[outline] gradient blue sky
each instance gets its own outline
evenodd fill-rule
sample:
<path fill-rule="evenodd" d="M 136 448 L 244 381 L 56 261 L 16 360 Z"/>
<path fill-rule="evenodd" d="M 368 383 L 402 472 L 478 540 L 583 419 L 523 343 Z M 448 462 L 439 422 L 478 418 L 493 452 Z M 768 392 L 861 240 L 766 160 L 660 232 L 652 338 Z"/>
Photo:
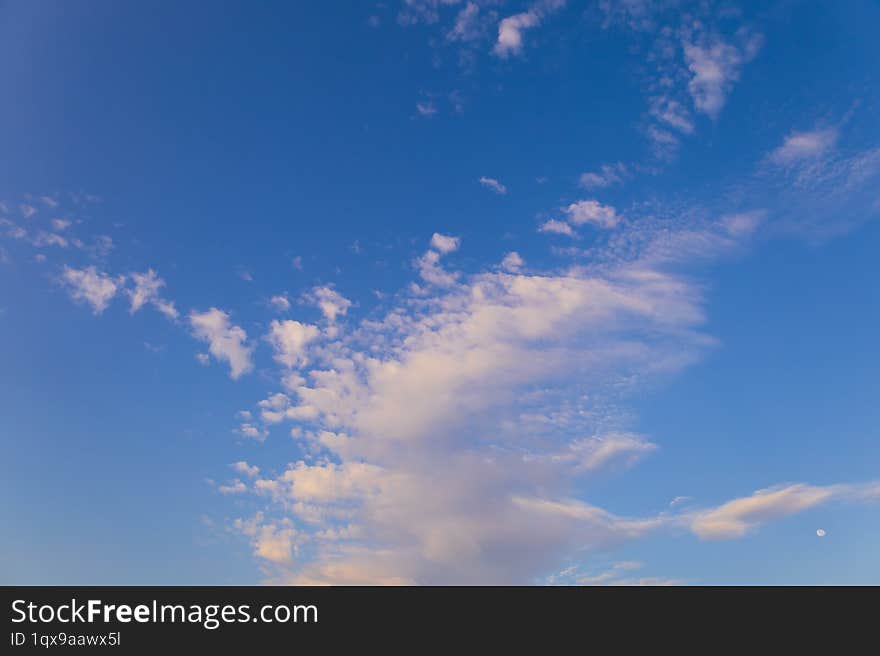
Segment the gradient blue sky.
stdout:
<path fill-rule="evenodd" d="M 880 187 L 880 6 L 876 3 L 411 0 L 379 3 L 0 2 L 0 444 L 0 580 L 4 583 L 660 583 L 731 584 L 880 583 L 880 442 L 878 434 Z"/>

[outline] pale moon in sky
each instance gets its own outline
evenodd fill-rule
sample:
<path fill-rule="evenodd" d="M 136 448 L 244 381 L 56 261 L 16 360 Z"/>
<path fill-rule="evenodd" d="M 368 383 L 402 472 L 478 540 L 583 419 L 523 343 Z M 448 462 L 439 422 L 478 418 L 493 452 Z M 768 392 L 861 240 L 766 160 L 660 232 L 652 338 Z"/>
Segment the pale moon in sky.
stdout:
<path fill-rule="evenodd" d="M 824 537 L 826 535 L 826 531 L 825 530 L 820 528 L 816 531 L 816 535 L 820 537 Z"/>

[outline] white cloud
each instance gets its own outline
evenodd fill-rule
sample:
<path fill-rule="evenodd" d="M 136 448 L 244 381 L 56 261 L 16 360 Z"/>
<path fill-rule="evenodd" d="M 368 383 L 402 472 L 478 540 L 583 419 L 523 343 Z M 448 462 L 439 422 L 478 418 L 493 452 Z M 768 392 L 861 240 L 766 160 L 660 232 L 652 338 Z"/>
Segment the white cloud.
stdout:
<path fill-rule="evenodd" d="M 540 22 L 538 15 L 533 11 L 528 11 L 504 18 L 499 25 L 497 41 L 493 49 L 493 53 L 500 58 L 505 59 L 512 55 L 517 55 L 521 53 L 523 48 L 523 31 L 536 27 Z"/>
<path fill-rule="evenodd" d="M 202 353 L 200 352 L 195 354 L 195 358 L 200 365 L 204 366 L 208 366 L 210 363 L 210 356 L 206 353 Z"/>
<path fill-rule="evenodd" d="M 504 18 L 499 24 L 497 40 L 493 48 L 493 54 L 502 59 L 506 59 L 511 56 L 521 54 L 523 47 L 523 33 L 538 26 L 547 16 L 565 6 L 567 0 L 537 0 L 529 10 Z"/>
<path fill-rule="evenodd" d="M 683 45 L 685 61 L 691 75 L 688 88 L 697 110 L 716 119 L 724 105 L 733 85 L 739 78 L 742 66 L 756 55 L 762 43 L 762 36 L 742 31 L 738 35 L 741 43 L 737 44 L 726 41 L 719 35 L 702 34 L 696 39 L 685 38 Z"/>
<path fill-rule="evenodd" d="M 684 134 L 692 134 L 694 131 L 694 126 L 688 111 L 683 105 L 676 100 L 667 96 L 660 96 L 654 98 L 651 103 L 650 112 L 656 119 L 667 126 L 675 129 Z"/>
<path fill-rule="evenodd" d="M 539 226 L 539 232 L 555 233 L 569 236 L 570 237 L 575 237 L 574 232 L 568 223 L 554 219 L 551 219 L 546 221 Z"/>
<path fill-rule="evenodd" d="M 66 230 L 71 224 L 71 220 L 56 218 L 51 221 L 52 225 L 55 230 L 62 231 Z"/>
<path fill-rule="evenodd" d="M 456 284 L 458 274 L 446 271 L 440 264 L 441 257 L 458 249 L 460 245 L 460 238 L 434 233 L 431 240 L 431 248 L 415 261 L 420 277 L 427 282 L 438 287 L 450 287 Z"/>
<path fill-rule="evenodd" d="M 424 117 L 430 118 L 437 114 L 437 108 L 435 104 L 432 100 L 424 100 L 416 103 L 416 107 L 418 114 Z"/>
<path fill-rule="evenodd" d="M 236 494 L 241 494 L 247 492 L 248 488 L 240 479 L 234 479 L 232 482 L 226 485 L 222 485 L 217 488 L 220 493 L 225 495 Z"/>
<path fill-rule="evenodd" d="M 237 379 L 254 368 L 251 359 L 253 347 L 247 344 L 247 335 L 243 328 L 231 323 L 228 314 L 221 310 L 213 307 L 204 312 L 192 311 L 189 316 L 194 335 L 198 339 L 208 344 L 209 351 L 216 360 L 228 362 L 230 369 L 230 378 Z"/>
<path fill-rule="evenodd" d="M 492 178 L 485 177 L 481 177 L 479 180 L 480 184 L 490 189 L 496 193 L 496 194 L 503 195 L 507 193 L 507 187 L 501 183 L 497 180 Z"/>
<path fill-rule="evenodd" d="M 62 282 L 66 285 L 71 296 L 74 300 L 87 303 L 91 306 L 95 314 L 100 314 L 105 310 L 124 282 L 124 277 L 118 277 L 114 278 L 97 270 L 95 266 L 89 266 L 83 269 L 76 269 L 65 265 L 62 274 Z"/>
<path fill-rule="evenodd" d="M 338 316 L 344 316 L 352 305 L 351 301 L 340 294 L 336 290 L 329 286 L 322 286 L 313 288 L 311 296 L 312 300 L 317 304 L 325 318 L 331 323 L 335 322 Z"/>
<path fill-rule="evenodd" d="M 34 239 L 33 244 L 38 247 L 51 246 L 57 246 L 63 248 L 68 248 L 68 240 L 60 235 L 53 233 L 49 233 L 45 231 L 40 231 Z"/>
<path fill-rule="evenodd" d="M 457 15 L 452 29 L 447 34 L 447 39 L 451 41 L 458 41 L 467 42 L 474 41 L 482 37 L 484 33 L 483 25 L 480 20 L 479 11 L 479 6 L 474 2 L 467 2 Z"/>
<path fill-rule="evenodd" d="M 731 235 L 739 237 L 748 235 L 754 232 L 766 216 L 766 211 L 762 210 L 755 210 L 722 216 L 721 222 Z"/>
<path fill-rule="evenodd" d="M 276 523 L 265 521 L 262 513 L 257 513 L 257 515 L 249 520 L 237 519 L 233 525 L 236 530 L 250 538 L 254 551 L 254 555 L 260 558 L 279 565 L 290 564 L 296 544 L 297 531 L 284 521 Z"/>
<path fill-rule="evenodd" d="M 610 229 L 616 227 L 620 219 L 614 207 L 602 204 L 595 200 L 582 200 L 571 204 L 563 210 L 571 223 L 578 226 L 587 223 L 591 223 L 601 228 Z"/>
<path fill-rule="evenodd" d="M 518 272 L 524 263 L 523 259 L 517 251 L 513 251 L 506 254 L 502 261 L 501 265 L 504 270 L 511 272 Z"/>
<path fill-rule="evenodd" d="M 794 484 L 789 486 L 759 490 L 750 496 L 732 500 L 713 509 L 697 513 L 690 520 L 691 530 L 702 539 L 728 539 L 742 537 L 766 522 L 798 513 L 825 502 L 839 494 L 842 488 L 836 487 L 819 487 L 802 484 Z"/>
<path fill-rule="evenodd" d="M 430 244 L 432 248 L 433 248 L 442 254 L 447 254 L 456 251 L 460 246 L 460 239 L 457 237 L 449 236 L 438 233 L 433 233 Z"/>
<path fill-rule="evenodd" d="M 271 297 L 269 301 L 270 305 L 277 311 L 282 313 L 290 310 L 291 304 L 285 293 Z"/>
<path fill-rule="evenodd" d="M 655 450 L 657 446 L 638 435 L 630 433 L 612 433 L 606 435 L 596 436 L 573 442 L 567 452 L 554 456 L 558 459 L 572 461 L 584 469 L 589 470 L 599 469 L 614 461 L 620 460 L 627 466 L 631 466 L 638 460 Z"/>
<path fill-rule="evenodd" d="M 173 303 L 162 298 L 159 293 L 165 283 L 152 268 L 144 273 L 131 273 L 130 277 L 134 284 L 134 289 L 127 289 L 126 292 L 131 300 L 130 313 L 134 314 L 147 303 L 151 304 L 164 315 L 171 319 L 176 319 L 179 315 Z"/>
<path fill-rule="evenodd" d="M 838 130 L 834 128 L 826 128 L 805 132 L 793 132 L 786 137 L 782 145 L 770 153 L 769 159 L 776 164 L 785 165 L 804 160 L 815 158 L 826 153 L 836 144 L 838 137 Z"/>
<path fill-rule="evenodd" d="M 237 430 L 240 435 L 253 439 L 259 442 L 263 442 L 268 435 L 268 431 L 250 423 L 242 423 Z"/>
<path fill-rule="evenodd" d="M 580 185 L 587 189 L 605 188 L 616 184 L 620 184 L 628 172 L 627 167 L 622 163 L 619 162 L 614 164 L 603 164 L 598 172 L 586 172 L 581 175 L 579 181 Z"/>
<path fill-rule="evenodd" d="M 581 502 L 556 501 L 573 479 L 616 463 L 626 466 L 655 447 L 639 436 L 621 431 L 598 433 L 592 429 L 581 386 L 598 389 L 620 369 L 676 368 L 701 341 L 690 332 L 701 319 L 695 291 L 669 275 L 635 268 L 602 278 L 572 273 L 556 275 L 479 274 L 443 292 L 392 310 L 384 321 L 364 321 L 355 332 L 318 352 L 306 382 L 295 388 L 296 402 L 275 394 L 260 405 L 299 424 L 295 436 L 309 453 L 328 455 L 313 462 L 294 462 L 281 476 L 261 482 L 257 489 L 288 518 L 315 527 L 300 538 L 324 545 L 302 562 L 293 561 L 290 581 L 335 582 L 404 580 L 422 582 L 521 582 L 553 566 L 573 545 L 602 546 L 639 536 L 663 523 L 659 519 L 628 520 Z M 547 408 L 570 406 L 572 412 L 548 414 Z"/>
<path fill-rule="evenodd" d="M 267 338 L 275 352 L 275 360 L 289 368 L 301 366 L 307 362 L 306 354 L 308 345 L 320 336 L 320 331 L 316 326 L 293 320 L 287 320 L 281 321 L 273 320 L 270 325 L 270 329 Z"/>
<path fill-rule="evenodd" d="M 259 475 L 260 471 L 259 467 L 248 464 L 246 461 L 238 461 L 230 465 L 233 470 L 249 478 L 255 478 Z"/>
<path fill-rule="evenodd" d="M 19 205 L 19 207 L 21 213 L 24 218 L 29 219 L 33 217 L 38 211 L 35 207 L 29 204 L 23 203 Z"/>

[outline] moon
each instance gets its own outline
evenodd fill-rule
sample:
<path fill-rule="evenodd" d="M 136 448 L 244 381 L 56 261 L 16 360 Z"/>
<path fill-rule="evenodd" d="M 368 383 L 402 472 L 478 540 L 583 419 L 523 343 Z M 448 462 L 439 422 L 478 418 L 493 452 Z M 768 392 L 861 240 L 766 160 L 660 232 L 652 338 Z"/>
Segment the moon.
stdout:
<path fill-rule="evenodd" d="M 826 535 L 826 531 L 825 530 L 820 528 L 816 531 L 816 535 L 819 537 L 823 537 Z"/>

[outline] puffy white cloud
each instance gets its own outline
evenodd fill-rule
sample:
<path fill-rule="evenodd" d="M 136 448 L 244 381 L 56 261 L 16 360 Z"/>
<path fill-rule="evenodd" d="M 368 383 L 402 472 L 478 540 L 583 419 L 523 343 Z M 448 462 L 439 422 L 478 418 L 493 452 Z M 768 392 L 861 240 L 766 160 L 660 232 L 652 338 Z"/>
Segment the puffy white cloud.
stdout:
<path fill-rule="evenodd" d="M 71 221 L 66 219 L 56 218 L 51 221 L 51 222 L 54 229 L 59 231 L 63 231 L 67 229 L 71 225 Z"/>
<path fill-rule="evenodd" d="M 565 6 L 567 0 L 537 0 L 529 10 L 505 18 L 499 23 L 497 40 L 493 48 L 493 54 L 502 59 L 506 59 L 511 56 L 521 54 L 523 47 L 523 32 L 536 27 L 550 14 Z"/>
<path fill-rule="evenodd" d="M 282 294 L 271 297 L 269 301 L 270 305 L 278 312 L 286 312 L 290 309 L 291 305 L 289 300 L 285 294 Z"/>
<path fill-rule="evenodd" d="M 431 240 L 431 248 L 415 262 L 417 268 L 422 279 L 439 287 L 449 287 L 454 285 L 458 276 L 443 269 L 440 263 L 441 256 L 455 251 L 460 247 L 460 238 L 448 236 L 438 233 L 434 233 Z"/>
<path fill-rule="evenodd" d="M 124 277 L 112 277 L 97 270 L 95 266 L 91 266 L 81 269 L 76 269 L 65 265 L 62 272 L 62 282 L 66 285 L 71 296 L 74 300 L 86 303 L 91 306 L 95 314 L 100 314 L 105 310 L 124 282 Z"/>
<path fill-rule="evenodd" d="M 310 366 L 309 381 L 296 387 L 296 405 L 285 395 L 274 395 L 260 405 L 283 421 L 305 422 L 293 435 L 309 453 L 328 453 L 313 463 L 297 462 L 278 478 L 261 481 L 257 488 L 290 514 L 280 514 L 314 528 L 298 535 L 309 542 L 325 540 L 315 555 L 293 566 L 292 581 L 520 582 L 549 569 L 574 546 L 605 546 L 633 538 L 662 525 L 660 519 L 632 520 L 563 497 L 571 480 L 612 464 L 629 465 L 655 447 L 640 436 L 624 432 L 596 433 L 584 404 L 582 386 L 598 389 L 622 368 L 640 370 L 681 366 L 683 354 L 702 347 L 691 329 L 702 320 L 695 291 L 670 275 L 635 268 L 601 278 L 575 273 L 539 276 L 499 273 L 481 273 L 444 292 L 390 312 L 386 320 L 363 322 L 356 331 L 316 354 L 327 362 Z M 571 412 L 547 413 L 546 408 L 572 405 Z"/>
<path fill-rule="evenodd" d="M 613 228 L 617 225 L 620 219 L 614 207 L 602 204 L 595 200 L 582 200 L 571 204 L 563 210 L 571 223 L 578 226 L 587 223 L 591 223 L 599 227 L 608 229 Z"/>
<path fill-rule="evenodd" d="M 317 304 L 325 318 L 332 323 L 336 321 L 337 317 L 345 315 L 352 305 L 351 301 L 343 296 L 330 286 L 315 287 L 312 291 L 311 298 Z"/>
<path fill-rule="evenodd" d="M 290 564 L 296 544 L 297 531 L 289 525 L 289 522 L 277 522 L 265 521 L 262 513 L 258 513 L 250 520 L 238 519 L 233 524 L 235 529 L 250 538 L 254 551 L 254 555 L 270 562 L 281 565 Z"/>
<path fill-rule="evenodd" d="M 524 263 L 523 259 L 518 252 L 512 251 L 507 253 L 503 259 L 501 265 L 504 270 L 511 272 L 518 272 Z"/>
<path fill-rule="evenodd" d="M 209 353 L 219 361 L 226 361 L 230 367 L 230 377 L 236 379 L 249 372 L 254 368 L 251 358 L 253 347 L 247 344 L 247 333 L 240 327 L 231 323 L 228 313 L 213 307 L 204 312 L 192 311 L 189 316 L 190 323 L 195 337 L 208 344 Z"/>
<path fill-rule="evenodd" d="M 270 325 L 270 331 L 266 337 L 275 352 L 275 360 L 287 367 L 293 368 L 303 365 L 307 360 L 306 354 L 308 345 L 319 337 L 320 331 L 316 326 L 293 320 L 287 320 L 281 321 L 273 320 Z"/>
<path fill-rule="evenodd" d="M 249 478 L 255 478 L 260 474 L 260 469 L 256 466 L 251 465 L 244 461 L 237 461 L 231 465 L 232 469 L 241 474 Z"/>
<path fill-rule="evenodd" d="M 504 60 L 512 55 L 519 55 L 523 48 L 523 31 L 533 28 L 539 24 L 540 20 L 536 12 L 532 11 L 527 11 L 504 18 L 499 25 L 497 41 L 493 49 L 493 53 Z"/>
<path fill-rule="evenodd" d="M 541 224 L 538 229 L 541 232 L 560 234 L 571 237 L 575 236 L 574 232 L 568 223 L 555 219 L 550 219 Z"/>
<path fill-rule="evenodd" d="M 803 132 L 793 132 L 787 136 L 782 144 L 768 155 L 770 160 L 776 164 L 785 165 L 804 160 L 815 158 L 826 153 L 836 144 L 838 137 L 838 130 L 834 127 Z"/>
<path fill-rule="evenodd" d="M 250 423 L 242 423 L 236 431 L 241 435 L 255 440 L 262 443 L 268 435 L 268 431 Z"/>
<path fill-rule="evenodd" d="M 479 178 L 480 184 L 489 189 L 495 192 L 496 194 L 503 195 L 507 193 L 507 187 L 498 181 L 498 180 L 484 176 Z"/>
<path fill-rule="evenodd" d="M 460 246 L 460 239 L 457 237 L 449 236 L 438 233 L 433 233 L 430 243 L 431 247 L 443 254 L 445 254 L 456 251 Z"/>
<path fill-rule="evenodd" d="M 148 302 L 170 319 L 175 319 L 179 316 L 173 302 L 163 299 L 160 295 L 160 290 L 166 284 L 152 268 L 144 273 L 131 273 L 130 277 L 134 284 L 134 288 L 126 290 L 131 300 L 130 313 L 135 313 Z"/>

